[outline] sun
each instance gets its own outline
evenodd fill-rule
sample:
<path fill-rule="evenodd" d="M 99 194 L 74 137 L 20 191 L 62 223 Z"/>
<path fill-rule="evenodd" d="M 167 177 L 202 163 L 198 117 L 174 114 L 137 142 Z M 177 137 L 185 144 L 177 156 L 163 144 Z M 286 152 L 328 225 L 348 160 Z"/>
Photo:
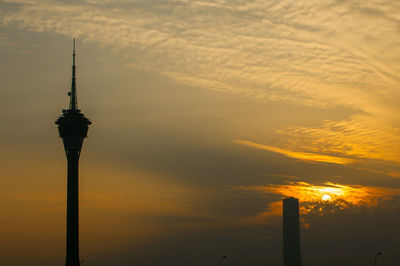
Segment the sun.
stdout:
<path fill-rule="evenodd" d="M 326 194 L 322 196 L 322 200 L 325 201 L 330 201 L 332 199 L 330 195 Z"/>

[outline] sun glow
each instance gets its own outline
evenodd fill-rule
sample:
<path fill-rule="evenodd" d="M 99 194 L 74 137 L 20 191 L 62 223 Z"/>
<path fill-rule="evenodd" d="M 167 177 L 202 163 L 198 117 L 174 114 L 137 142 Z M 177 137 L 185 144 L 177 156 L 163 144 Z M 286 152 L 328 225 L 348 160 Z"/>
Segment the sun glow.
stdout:
<path fill-rule="evenodd" d="M 299 199 L 300 203 L 300 208 L 301 214 L 316 213 L 321 214 L 335 212 L 341 210 L 357 207 L 377 207 L 381 201 L 390 200 L 396 197 L 400 196 L 400 189 L 389 189 L 385 188 L 349 185 L 345 185 L 329 182 L 324 183 L 320 185 L 315 185 L 304 182 L 289 182 L 289 183 L 281 185 L 270 184 L 265 186 L 253 187 L 242 187 L 242 189 L 270 193 L 280 195 L 284 197 L 294 197 Z"/>
<path fill-rule="evenodd" d="M 274 184 L 268 184 L 264 186 L 245 186 L 237 187 L 238 190 L 255 192 L 264 194 L 277 195 L 281 196 L 281 198 L 294 197 L 299 199 L 300 207 L 300 212 L 302 219 L 301 225 L 307 229 L 310 225 L 310 218 L 313 215 L 321 216 L 343 211 L 357 211 L 361 208 L 366 208 L 370 210 L 377 208 L 390 208 L 392 202 L 396 201 L 400 196 L 400 189 L 379 187 L 375 187 L 356 185 L 345 185 L 331 182 L 327 182 L 317 185 L 304 182 L 288 182 L 282 185 Z M 277 219 L 282 215 L 282 199 L 268 203 L 267 209 L 257 215 L 240 220 L 241 223 L 252 224 L 264 224 L 268 222 L 274 223 L 281 220 Z"/>
<path fill-rule="evenodd" d="M 322 200 L 324 201 L 328 201 L 332 200 L 331 196 L 327 194 L 326 194 L 322 196 Z"/>
<path fill-rule="evenodd" d="M 299 198 L 300 202 L 317 204 L 323 202 L 329 202 L 340 208 L 343 208 L 348 205 L 368 205 L 375 204 L 374 197 L 372 197 L 375 193 L 376 188 L 360 186 L 351 186 L 327 182 L 320 185 L 314 185 L 303 182 L 299 182 L 295 183 L 289 183 L 289 184 L 271 187 L 267 189 L 274 193 L 283 195 L 283 196 Z"/>

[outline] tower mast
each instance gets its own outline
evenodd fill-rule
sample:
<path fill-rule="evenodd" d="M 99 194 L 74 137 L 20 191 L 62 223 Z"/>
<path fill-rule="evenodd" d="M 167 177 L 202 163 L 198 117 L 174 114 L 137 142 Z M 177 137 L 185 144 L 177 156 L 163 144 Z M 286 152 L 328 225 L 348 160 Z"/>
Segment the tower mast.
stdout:
<path fill-rule="evenodd" d="M 76 110 L 77 108 L 77 104 L 76 85 L 76 70 L 75 59 L 76 55 L 75 48 L 75 39 L 73 39 L 73 56 L 72 75 L 72 81 L 70 95 L 70 104 L 69 109 L 72 110 Z"/>
<path fill-rule="evenodd" d="M 55 123 L 58 127 L 59 134 L 63 141 L 65 151 L 67 160 L 67 225 L 66 248 L 66 266 L 80 266 L 79 253 L 79 170 L 79 159 L 84 139 L 87 137 L 88 127 L 91 123 L 77 108 L 76 84 L 75 45 L 75 38 L 73 41 L 73 55 L 72 78 L 71 90 L 68 94 L 70 97 L 70 105 L 68 110 L 63 110 L 62 114 Z"/>

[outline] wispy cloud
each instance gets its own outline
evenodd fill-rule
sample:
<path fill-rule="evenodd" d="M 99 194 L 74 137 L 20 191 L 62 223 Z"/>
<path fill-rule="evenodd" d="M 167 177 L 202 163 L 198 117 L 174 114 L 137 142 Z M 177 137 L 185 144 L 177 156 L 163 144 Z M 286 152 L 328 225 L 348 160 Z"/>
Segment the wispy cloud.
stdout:
<path fill-rule="evenodd" d="M 277 153 L 284 155 L 288 157 L 305 161 L 314 162 L 322 162 L 340 164 L 349 164 L 353 162 L 353 160 L 349 158 L 345 158 L 332 156 L 313 153 L 299 152 L 291 151 L 267 145 L 257 143 L 245 140 L 235 140 L 235 143 L 258 149 L 271 151 Z"/>
<path fill-rule="evenodd" d="M 352 157 L 372 159 L 376 159 L 400 162 L 400 156 L 399 152 L 400 148 L 400 137 L 397 130 L 394 125 L 387 124 L 379 119 L 364 115 L 353 116 L 350 120 L 334 121 L 329 120 L 323 121 L 318 127 L 304 127 L 300 126 L 294 127 L 289 127 L 284 129 L 278 130 L 277 134 L 282 138 L 282 142 L 290 143 L 291 138 L 296 140 L 295 147 L 317 153 L 322 153 L 329 152 Z"/>
<path fill-rule="evenodd" d="M 390 0 L 379 0 L 371 2 L 347 1 L 276 1 L 141 1 L 91 0 L 74 2 L 46 0 L 4 0 L 4 4 L 12 4 L 13 8 L 1 10 L 0 25 L 9 29 L 54 33 L 111 46 L 119 58 L 123 58 L 125 64 L 166 76 L 181 83 L 253 98 L 259 101 L 277 101 L 333 109 L 342 106 L 350 107 L 364 115 L 341 121 L 332 121 L 328 123 L 342 125 L 335 131 L 325 122 L 311 127 L 280 127 L 281 132 L 285 131 L 298 139 L 304 146 L 287 147 L 288 150 L 316 149 L 314 153 L 337 153 L 339 149 L 345 155 L 394 160 L 399 158 L 399 147 L 389 150 L 388 146 L 397 141 L 398 124 L 393 119 L 393 114 L 400 112 L 398 105 L 399 98 L 400 50 L 398 43 L 400 19 L 399 5 Z M 332 137 L 333 132 L 341 137 Z M 287 140 L 284 133 L 281 141 Z"/>
<path fill-rule="evenodd" d="M 60 33 L 69 36 L 78 35 L 85 39 L 140 51 L 133 54 L 132 63 L 158 71 L 188 84 L 206 86 L 210 88 L 252 96 L 259 99 L 300 101 L 304 104 L 320 105 L 345 104 L 367 109 L 366 101 L 372 101 L 367 89 L 383 87 L 382 85 L 394 82 L 398 68 L 393 68 L 371 55 L 384 45 L 378 38 L 382 35 L 382 28 L 394 28 L 393 22 L 387 20 L 377 21 L 383 27 L 378 28 L 362 19 L 369 14 L 358 15 L 351 6 L 329 8 L 318 1 L 301 1 L 294 5 L 289 1 L 274 1 L 267 3 L 263 1 L 242 2 L 222 1 L 209 2 L 203 1 L 134 1 L 127 3 L 119 1 L 88 1 L 71 4 L 59 1 L 47 1 L 10 0 L 6 3 L 19 3 L 18 11 L 2 12 L 2 24 L 8 26 L 16 26 L 32 31 Z M 376 38 L 375 44 L 359 49 L 354 49 L 353 41 L 363 41 L 366 35 Z M 382 2 L 367 8 L 374 10 Z M 358 97 L 353 97 L 354 93 L 358 93 Z"/>

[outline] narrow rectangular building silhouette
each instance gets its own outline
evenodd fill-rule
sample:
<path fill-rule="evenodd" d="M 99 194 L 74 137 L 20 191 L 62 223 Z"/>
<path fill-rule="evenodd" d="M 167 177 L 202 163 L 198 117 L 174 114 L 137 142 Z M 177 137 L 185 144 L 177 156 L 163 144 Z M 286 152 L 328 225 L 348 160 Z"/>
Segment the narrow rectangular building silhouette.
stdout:
<path fill-rule="evenodd" d="M 301 259 L 300 231 L 299 210 L 299 199 L 291 197 L 289 198 L 283 199 L 283 266 L 302 266 Z"/>

